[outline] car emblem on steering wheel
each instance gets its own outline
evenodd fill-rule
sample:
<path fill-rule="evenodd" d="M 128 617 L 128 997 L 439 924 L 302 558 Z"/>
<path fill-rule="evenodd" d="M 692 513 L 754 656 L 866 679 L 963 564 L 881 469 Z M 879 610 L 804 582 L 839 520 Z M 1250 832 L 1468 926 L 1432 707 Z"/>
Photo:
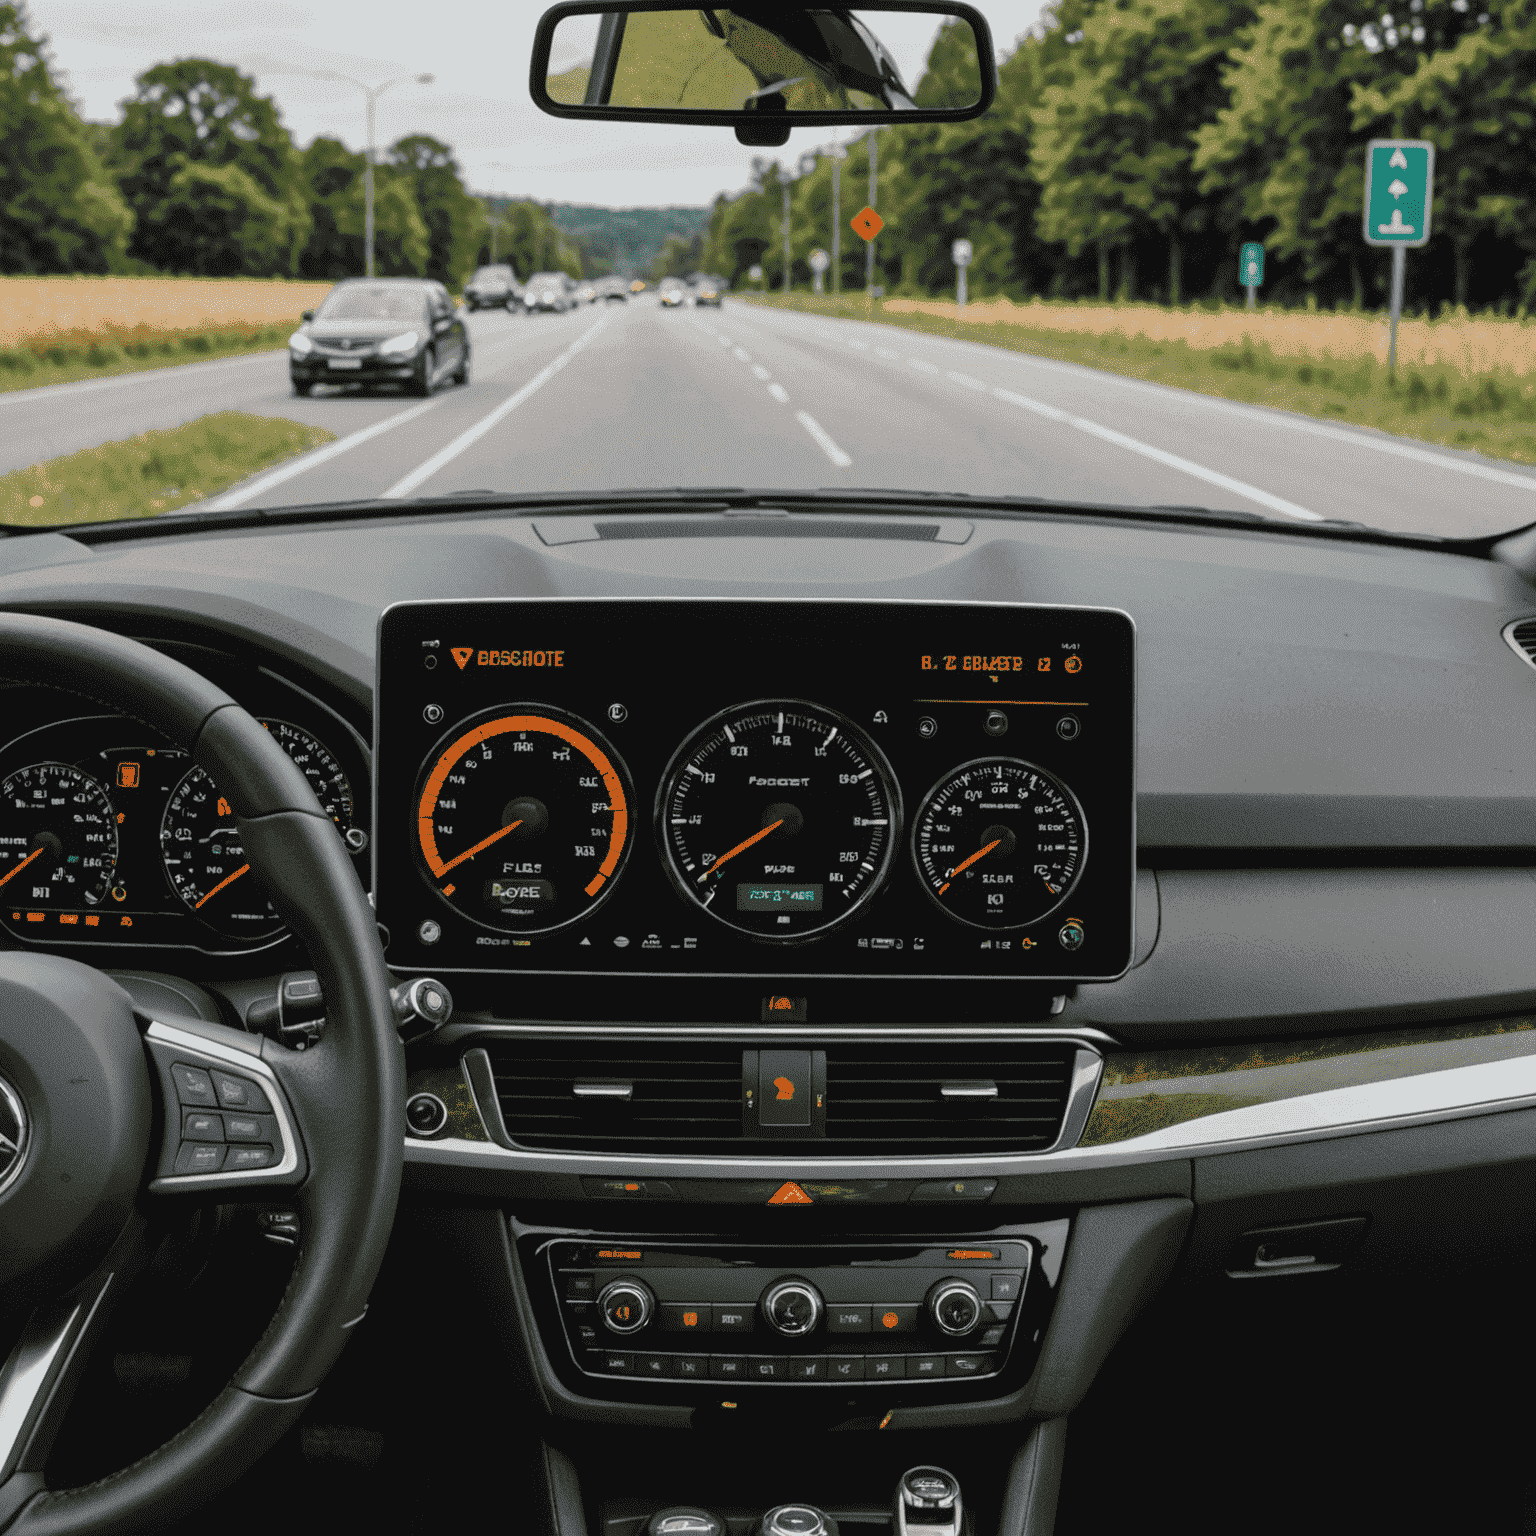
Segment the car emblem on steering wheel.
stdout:
<path fill-rule="evenodd" d="M 25 1107 L 19 1094 L 7 1080 L 0 1076 L 0 1194 L 4 1193 L 19 1176 L 25 1163 L 29 1136 L 29 1123 Z"/>

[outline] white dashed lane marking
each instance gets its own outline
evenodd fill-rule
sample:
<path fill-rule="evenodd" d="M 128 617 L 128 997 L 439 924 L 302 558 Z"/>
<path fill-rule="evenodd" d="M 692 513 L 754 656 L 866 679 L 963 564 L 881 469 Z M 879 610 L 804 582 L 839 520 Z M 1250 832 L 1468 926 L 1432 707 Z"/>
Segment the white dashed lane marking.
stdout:
<path fill-rule="evenodd" d="M 795 417 L 821 448 L 834 465 L 840 468 L 847 468 L 853 463 L 851 459 L 809 413 L 800 410 Z"/>
<path fill-rule="evenodd" d="M 788 392 L 777 382 L 768 384 L 768 393 L 781 404 L 787 404 L 790 398 Z"/>

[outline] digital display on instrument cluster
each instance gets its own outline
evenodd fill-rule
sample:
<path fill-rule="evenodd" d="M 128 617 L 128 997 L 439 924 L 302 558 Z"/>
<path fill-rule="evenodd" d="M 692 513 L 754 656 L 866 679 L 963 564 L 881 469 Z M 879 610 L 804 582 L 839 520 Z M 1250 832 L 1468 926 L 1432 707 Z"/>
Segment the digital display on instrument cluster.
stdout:
<path fill-rule="evenodd" d="M 570 974 L 1115 978 L 1130 966 L 1134 939 L 1134 624 L 1118 610 L 1004 604 L 540 599 L 401 603 L 381 617 L 376 715 L 376 904 L 396 969 Z"/>

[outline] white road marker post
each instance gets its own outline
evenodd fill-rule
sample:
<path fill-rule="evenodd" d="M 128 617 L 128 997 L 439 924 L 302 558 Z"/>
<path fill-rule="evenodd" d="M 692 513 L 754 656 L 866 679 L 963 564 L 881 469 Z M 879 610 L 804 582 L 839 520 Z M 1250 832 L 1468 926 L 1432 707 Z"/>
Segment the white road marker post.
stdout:
<path fill-rule="evenodd" d="M 956 282 L 957 310 L 964 310 L 967 300 L 967 269 L 972 260 L 974 252 L 972 242 L 963 238 L 958 238 L 953 242 L 951 250 L 952 258 L 957 270 Z"/>

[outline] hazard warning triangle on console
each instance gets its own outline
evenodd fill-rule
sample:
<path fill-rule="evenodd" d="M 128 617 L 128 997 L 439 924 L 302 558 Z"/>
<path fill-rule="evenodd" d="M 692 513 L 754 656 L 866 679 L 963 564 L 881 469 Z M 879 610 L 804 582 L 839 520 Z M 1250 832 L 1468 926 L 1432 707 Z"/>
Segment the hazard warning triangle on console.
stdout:
<path fill-rule="evenodd" d="M 473 653 L 473 647 L 452 647 L 452 654 L 458 666 L 462 670 L 466 665 Z"/>
<path fill-rule="evenodd" d="M 814 1203 L 798 1183 L 791 1181 L 783 1184 L 770 1198 L 767 1203 L 771 1205 L 808 1204 Z"/>

